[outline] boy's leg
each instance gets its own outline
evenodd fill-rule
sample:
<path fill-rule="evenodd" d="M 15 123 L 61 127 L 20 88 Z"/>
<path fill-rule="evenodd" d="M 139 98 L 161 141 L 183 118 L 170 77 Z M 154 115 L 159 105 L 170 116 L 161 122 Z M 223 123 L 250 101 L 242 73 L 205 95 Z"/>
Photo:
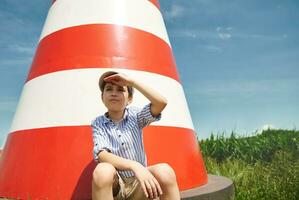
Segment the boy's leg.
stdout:
<path fill-rule="evenodd" d="M 163 164 L 165 163 L 161 164 L 158 164 L 151 166 L 148 167 L 148 170 L 152 173 L 159 183 L 161 187 L 163 193 L 160 197 L 160 200 L 178 200 L 180 199 L 180 195 L 176 179 L 176 176 L 174 170 L 167 164 Z"/>
<path fill-rule="evenodd" d="M 119 189 L 118 178 L 114 166 L 108 163 L 99 163 L 93 172 L 92 189 L 92 199 L 95 200 L 113 200 L 113 193 L 117 193 Z"/>

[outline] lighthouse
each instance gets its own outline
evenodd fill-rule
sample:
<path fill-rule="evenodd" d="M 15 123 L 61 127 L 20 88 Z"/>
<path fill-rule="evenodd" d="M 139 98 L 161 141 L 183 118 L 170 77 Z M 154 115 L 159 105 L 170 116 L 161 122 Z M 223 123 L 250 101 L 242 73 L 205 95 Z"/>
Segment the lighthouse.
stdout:
<path fill-rule="evenodd" d="M 173 54 L 171 46 L 157 0 L 57 0 L 52 2 L 36 51 L 32 64 L 25 83 L 7 140 L 0 158 L 0 197 L 27 199 L 91 199 L 91 188 L 92 172 L 96 165 L 92 157 L 92 141 L 91 120 L 106 110 L 100 101 L 100 94 L 97 84 L 99 76 L 109 70 L 120 72 L 139 79 L 161 93 L 167 98 L 168 104 L 162 115 L 161 120 L 144 129 L 143 133 L 145 148 L 149 165 L 164 162 L 170 164 L 176 173 L 178 184 L 181 191 L 192 190 L 208 183 L 208 177 L 197 140 L 196 135 Z M 133 106 L 144 106 L 148 101 L 136 91 Z"/>

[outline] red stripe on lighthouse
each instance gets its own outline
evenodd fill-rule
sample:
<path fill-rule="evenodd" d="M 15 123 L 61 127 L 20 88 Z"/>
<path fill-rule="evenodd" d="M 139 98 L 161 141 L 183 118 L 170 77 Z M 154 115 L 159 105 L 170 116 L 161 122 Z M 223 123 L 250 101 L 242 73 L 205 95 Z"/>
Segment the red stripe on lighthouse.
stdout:
<path fill-rule="evenodd" d="M 178 184 L 180 190 L 185 190 L 197 187 L 207 183 L 207 174 L 197 140 L 196 136 L 194 131 L 190 129 L 175 127 L 163 126 L 150 126 L 145 128 L 143 132 L 144 136 L 145 147 L 148 160 L 148 165 L 151 165 L 159 163 L 165 163 L 165 161 L 173 168 L 176 174 Z"/>
<path fill-rule="evenodd" d="M 92 155 L 92 135 L 90 126 L 70 126 L 68 127 L 56 127 L 18 131 L 10 134 L 0 160 L 0 194 L 4 197 L 26 199 L 90 199 L 91 187 L 92 173 L 96 164 L 93 160 Z M 149 126 L 144 129 L 144 139 L 146 151 L 148 159 L 148 165 L 167 161 L 175 170 L 179 185 L 180 190 L 189 189 L 207 183 L 207 176 L 194 132 L 190 129 L 162 126 Z M 5 161 L 5 165 L 1 163 Z"/>
<path fill-rule="evenodd" d="M 146 71 L 164 75 L 179 81 L 179 77 L 177 72 L 175 63 L 170 46 L 163 40 L 149 33 L 132 28 L 116 25 L 96 24 L 85 25 L 68 28 L 50 34 L 41 41 L 38 46 L 27 81 L 44 74 L 64 70 L 83 68 L 121 68 Z M 119 37 L 114 37 L 116 33 Z"/>
<path fill-rule="evenodd" d="M 92 159 L 92 138 L 90 126 L 74 126 L 72 127 L 57 127 L 51 128 L 33 129 L 14 132 L 9 134 L 3 154 L 3 159 L 0 159 L 0 193 L 2 196 L 14 199 L 90 199 L 91 192 L 91 188 L 92 172 L 95 167 L 95 163 Z M 4 165 L 1 161 L 6 161 Z"/>
<path fill-rule="evenodd" d="M 159 0 L 148 0 L 152 3 L 160 10 L 160 5 L 158 1 Z"/>

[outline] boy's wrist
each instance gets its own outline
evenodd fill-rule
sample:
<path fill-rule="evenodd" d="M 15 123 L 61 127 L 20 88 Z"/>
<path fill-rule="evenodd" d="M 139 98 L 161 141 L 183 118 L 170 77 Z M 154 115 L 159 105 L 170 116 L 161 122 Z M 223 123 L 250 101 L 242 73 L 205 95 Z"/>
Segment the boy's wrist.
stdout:
<path fill-rule="evenodd" d="M 129 166 L 130 170 L 135 171 L 138 166 L 141 165 L 139 162 L 131 160 Z"/>
<path fill-rule="evenodd" d="M 130 78 L 129 82 L 128 80 L 128 85 L 135 88 L 136 83 L 134 79 Z"/>

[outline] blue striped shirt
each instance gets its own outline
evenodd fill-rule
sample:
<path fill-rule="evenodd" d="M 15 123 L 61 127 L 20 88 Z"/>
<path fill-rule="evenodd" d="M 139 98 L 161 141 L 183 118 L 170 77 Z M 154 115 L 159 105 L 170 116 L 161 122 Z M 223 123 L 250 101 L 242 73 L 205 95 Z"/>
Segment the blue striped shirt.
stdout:
<path fill-rule="evenodd" d="M 95 161 L 100 161 L 98 155 L 100 151 L 105 150 L 114 154 L 121 157 L 128 159 L 137 161 L 143 165 L 143 166 L 147 166 L 147 162 L 143 144 L 142 129 L 146 126 L 153 122 L 158 120 L 161 118 L 161 114 L 156 117 L 153 117 L 150 111 L 150 103 L 141 109 L 136 107 L 132 107 L 126 108 L 124 113 L 123 120 L 116 124 L 109 118 L 107 113 L 98 117 L 92 121 L 93 139 L 94 145 L 93 152 Z M 128 177 L 134 176 L 133 171 L 117 170 L 121 176 Z"/>

